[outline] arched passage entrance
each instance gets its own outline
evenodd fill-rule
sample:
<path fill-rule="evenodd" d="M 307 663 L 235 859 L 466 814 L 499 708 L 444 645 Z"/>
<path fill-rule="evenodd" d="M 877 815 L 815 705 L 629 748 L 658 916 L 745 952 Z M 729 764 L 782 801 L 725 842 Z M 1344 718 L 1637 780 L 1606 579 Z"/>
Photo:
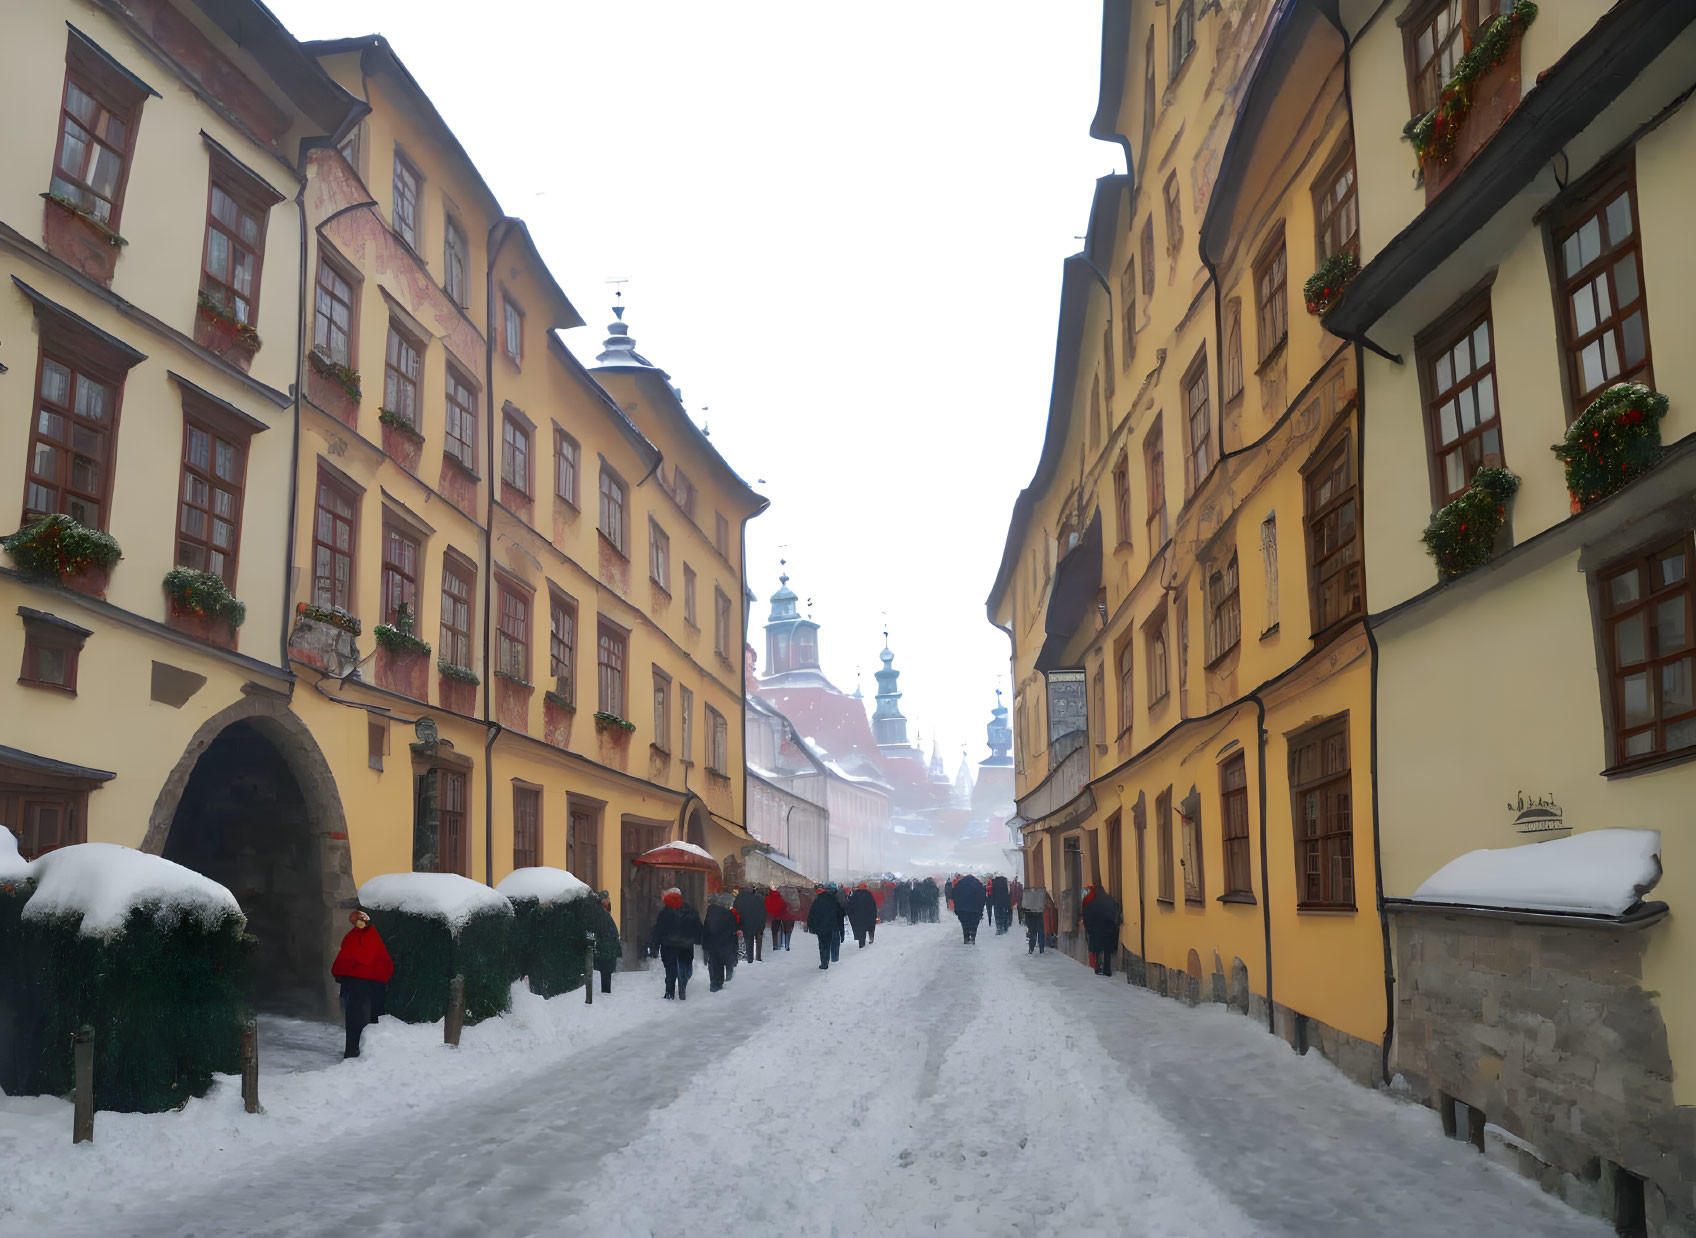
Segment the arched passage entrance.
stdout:
<path fill-rule="evenodd" d="M 327 764 L 311 737 L 282 701 L 248 700 L 217 715 L 202 727 L 167 781 L 153 812 L 145 848 L 212 878 L 235 893 L 255 939 L 251 999 L 258 1009 L 309 1017 L 326 1017 L 334 1012 L 334 986 L 329 974 L 342 907 L 356 898 L 340 804 Z"/>

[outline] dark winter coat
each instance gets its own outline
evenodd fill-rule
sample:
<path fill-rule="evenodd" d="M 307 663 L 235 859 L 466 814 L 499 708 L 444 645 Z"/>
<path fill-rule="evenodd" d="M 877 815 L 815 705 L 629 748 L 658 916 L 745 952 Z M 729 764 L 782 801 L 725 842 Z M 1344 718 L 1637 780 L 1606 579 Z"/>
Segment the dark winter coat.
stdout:
<path fill-rule="evenodd" d="M 708 907 L 703 920 L 702 941 L 704 955 L 708 961 L 733 964 L 739 953 L 737 914 L 730 908 L 715 904 Z"/>
<path fill-rule="evenodd" d="M 1119 905 L 1112 895 L 1102 890 L 1096 890 L 1083 901 L 1081 916 L 1088 946 L 1092 953 L 1108 952 L 1116 948 L 1121 918 Z"/>
<path fill-rule="evenodd" d="M 610 912 L 596 899 L 588 917 L 588 929 L 595 934 L 594 955 L 598 965 L 611 965 L 621 956 L 621 946 L 617 924 Z"/>
<path fill-rule="evenodd" d="M 856 936 L 875 928 L 878 918 L 878 909 L 875 898 L 869 890 L 857 890 L 849 897 L 848 916 Z"/>
<path fill-rule="evenodd" d="M 734 900 L 734 910 L 739 917 L 743 932 L 757 936 L 766 929 L 767 914 L 765 900 L 754 890 L 745 888 Z"/>
<path fill-rule="evenodd" d="M 1008 911 L 1011 906 L 1010 888 L 1006 877 L 998 875 L 993 878 L 991 884 L 989 892 L 989 902 L 997 911 Z"/>
<path fill-rule="evenodd" d="M 827 891 L 815 897 L 806 917 L 806 925 L 809 931 L 817 935 L 826 937 L 840 933 L 840 920 L 838 906 L 834 898 Z"/>
<path fill-rule="evenodd" d="M 981 918 L 986 899 L 985 889 L 981 881 L 973 875 L 967 875 L 954 882 L 951 895 L 956 913 L 962 920 L 976 921 Z"/>
<path fill-rule="evenodd" d="M 681 949 L 691 949 L 701 942 L 703 928 L 700 916 L 686 900 L 679 908 L 662 907 L 657 917 L 650 936 L 651 948 L 670 947 Z"/>

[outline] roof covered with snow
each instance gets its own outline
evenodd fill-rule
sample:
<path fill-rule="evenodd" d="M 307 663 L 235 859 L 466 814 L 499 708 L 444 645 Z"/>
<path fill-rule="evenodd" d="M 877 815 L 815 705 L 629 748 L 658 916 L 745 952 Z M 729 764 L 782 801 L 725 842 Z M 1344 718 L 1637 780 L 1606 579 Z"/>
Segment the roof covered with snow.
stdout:
<path fill-rule="evenodd" d="M 21 914 L 33 921 L 61 916 L 80 916 L 80 933 L 85 936 L 109 937 L 120 933 L 133 910 L 147 910 L 157 920 L 168 921 L 187 916 L 211 928 L 228 915 L 243 916 L 236 898 L 229 890 L 204 875 L 153 854 L 110 843 L 84 843 L 54 849 L 25 866 L 38 885 Z"/>
<path fill-rule="evenodd" d="M 1572 914 L 1617 916 L 1625 914 L 1657 883 L 1661 875 L 1659 830 L 1605 829 L 1503 849 L 1484 849 L 1467 852 L 1446 864 L 1421 885 L 1412 897 L 1415 902 L 1545 911 Z"/>
<path fill-rule="evenodd" d="M 568 871 L 552 867 L 540 866 L 516 869 L 497 884 L 496 891 L 510 900 L 534 899 L 543 904 L 549 904 L 594 896 L 595 891 Z"/>
<path fill-rule="evenodd" d="M 443 873 L 391 873 L 373 877 L 359 888 L 359 901 L 366 909 L 404 912 L 422 916 L 432 916 L 445 920 L 452 929 L 458 930 L 476 914 L 492 911 L 511 915 L 511 904 L 505 895 L 460 875 Z"/>

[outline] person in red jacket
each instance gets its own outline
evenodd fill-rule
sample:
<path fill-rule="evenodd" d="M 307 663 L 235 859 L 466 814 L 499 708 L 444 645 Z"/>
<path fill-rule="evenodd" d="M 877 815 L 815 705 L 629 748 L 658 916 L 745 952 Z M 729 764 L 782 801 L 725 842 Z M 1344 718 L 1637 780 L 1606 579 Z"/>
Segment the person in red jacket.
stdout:
<path fill-rule="evenodd" d="M 787 901 L 778 889 L 772 888 L 765 897 L 765 908 L 772 932 L 774 953 L 779 949 L 788 950 L 794 922 L 789 915 Z"/>
<path fill-rule="evenodd" d="M 341 1003 L 345 1017 L 346 1039 L 344 1058 L 360 1057 L 360 1042 L 364 1026 L 377 1020 L 384 1011 L 386 987 L 394 972 L 394 964 L 370 918 L 363 910 L 354 910 L 349 917 L 352 928 L 344 937 L 331 973 L 341 986 Z"/>

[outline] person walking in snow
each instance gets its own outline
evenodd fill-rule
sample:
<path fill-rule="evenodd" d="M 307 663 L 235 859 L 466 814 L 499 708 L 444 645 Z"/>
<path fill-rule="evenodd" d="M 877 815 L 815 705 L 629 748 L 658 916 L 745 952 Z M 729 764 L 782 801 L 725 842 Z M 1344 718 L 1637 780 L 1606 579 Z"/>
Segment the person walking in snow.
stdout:
<path fill-rule="evenodd" d="M 848 915 L 858 947 L 863 948 L 870 941 L 875 939 L 875 930 L 878 917 L 878 910 L 875 897 L 862 882 L 849 898 Z"/>
<path fill-rule="evenodd" d="M 1044 924 L 1046 906 L 1049 900 L 1046 889 L 1042 887 L 1026 887 L 1021 891 L 1020 912 L 1027 933 L 1027 953 L 1046 953 L 1047 935 Z"/>
<path fill-rule="evenodd" d="M 837 916 L 837 929 L 832 948 L 832 962 L 838 962 L 840 949 L 847 937 L 847 914 L 848 892 L 836 883 L 827 883 L 827 888 L 835 904 Z"/>
<path fill-rule="evenodd" d="M 1008 931 L 1011 913 L 1010 890 L 1007 878 L 1002 875 L 995 875 L 990 883 L 989 900 L 993 910 L 996 934 L 1001 935 Z"/>
<path fill-rule="evenodd" d="M 773 888 L 765 895 L 764 904 L 771 930 L 774 954 L 779 949 L 788 950 L 794 922 L 790 917 L 788 902 L 781 890 Z"/>
<path fill-rule="evenodd" d="M 730 895 L 721 893 L 710 896 L 703 920 L 702 945 L 707 964 L 711 992 L 720 992 L 739 955 L 738 918 Z"/>
<path fill-rule="evenodd" d="M 611 977 L 622 951 L 617 924 L 610 910 L 610 891 L 603 890 L 598 892 L 595 905 L 589 914 L 589 929 L 594 935 L 594 951 L 595 967 L 600 977 L 600 991 L 605 994 L 611 994 Z M 585 983 L 589 983 L 591 978 L 585 976 Z"/>
<path fill-rule="evenodd" d="M 1087 887 L 1083 900 L 1081 916 L 1089 950 L 1094 959 L 1097 974 L 1110 977 L 1114 953 L 1117 949 L 1121 916 L 1119 905 L 1112 895 L 1092 884 Z"/>
<path fill-rule="evenodd" d="M 952 899 L 954 911 L 961 924 L 964 944 L 974 944 L 985 904 L 985 892 L 983 884 L 976 876 L 968 874 L 955 880 L 952 887 Z"/>
<path fill-rule="evenodd" d="M 840 921 L 836 902 L 830 891 L 823 884 L 816 889 L 814 899 L 807 915 L 806 925 L 808 930 L 817 936 L 821 970 L 828 968 L 836 953 L 840 928 Z"/>
<path fill-rule="evenodd" d="M 763 961 L 763 937 L 767 915 L 765 901 L 757 887 L 745 887 L 736 894 L 733 905 L 740 923 L 744 961 Z"/>
<path fill-rule="evenodd" d="M 352 928 L 345 934 L 332 967 L 332 975 L 340 985 L 340 999 L 343 1010 L 346 1036 L 344 1058 L 359 1058 L 363 1028 L 369 1023 L 375 1023 L 384 1011 L 387 984 L 393 976 L 395 966 L 379 934 L 364 910 L 354 910 L 349 917 Z"/>
<path fill-rule="evenodd" d="M 1021 902 L 1024 886 L 1016 876 L 1009 881 L 1009 901 L 1018 923 L 1023 924 L 1023 914 L 1021 906 Z"/>
<path fill-rule="evenodd" d="M 660 958 L 664 966 L 666 979 L 664 999 L 686 1000 L 686 987 L 692 973 L 695 946 L 701 942 L 703 929 L 701 918 L 692 906 L 686 902 L 680 888 L 673 887 L 665 891 L 662 897 L 662 904 L 649 938 L 649 955 Z"/>

